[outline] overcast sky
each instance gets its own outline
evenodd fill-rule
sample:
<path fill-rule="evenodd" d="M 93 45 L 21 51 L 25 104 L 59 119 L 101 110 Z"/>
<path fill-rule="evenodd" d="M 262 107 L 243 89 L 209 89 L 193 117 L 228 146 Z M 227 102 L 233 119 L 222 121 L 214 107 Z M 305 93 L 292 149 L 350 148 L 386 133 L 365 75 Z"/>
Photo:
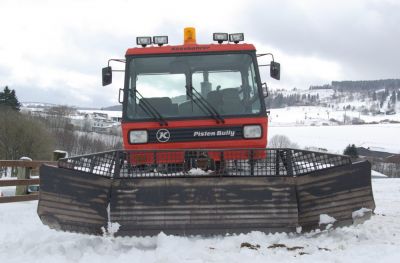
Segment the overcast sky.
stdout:
<path fill-rule="evenodd" d="M 118 89 L 123 87 L 122 78 L 115 73 L 114 84 L 105 87 L 101 86 L 101 68 L 105 66 L 109 58 L 123 58 L 127 48 L 135 46 L 136 36 L 168 35 L 170 44 L 181 44 L 183 39 L 183 28 L 189 26 L 197 28 L 197 43 L 211 43 L 213 32 L 244 32 L 246 42 L 255 44 L 259 53 L 272 52 L 282 68 L 281 81 L 271 80 L 267 74 L 267 68 L 261 68 L 264 81 L 268 82 L 270 88 L 292 88 L 307 89 L 310 85 L 325 84 L 333 80 L 368 80 L 400 77 L 400 0 L 332 0 L 301 0 L 220 1 L 216 0 L 186 1 L 165 0 L 139 1 L 118 0 L 108 1 L 37 0 L 33 1 L 0 0 L 0 89 L 6 85 L 15 90 L 20 101 L 35 101 L 91 107 L 102 107 L 116 104 Z"/>

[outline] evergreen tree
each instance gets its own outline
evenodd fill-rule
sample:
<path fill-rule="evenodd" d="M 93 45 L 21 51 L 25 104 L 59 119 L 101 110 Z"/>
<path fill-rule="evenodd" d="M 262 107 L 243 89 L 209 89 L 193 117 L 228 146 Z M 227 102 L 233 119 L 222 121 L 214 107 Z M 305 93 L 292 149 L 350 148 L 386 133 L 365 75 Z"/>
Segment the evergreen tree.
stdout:
<path fill-rule="evenodd" d="M 389 92 L 388 88 L 385 88 L 384 94 L 383 94 L 385 101 L 388 96 L 389 94 Z"/>
<path fill-rule="evenodd" d="M 0 92 L 0 107 L 9 107 L 14 110 L 19 111 L 21 106 L 20 102 L 18 100 L 16 95 L 15 90 L 10 90 L 7 85 L 5 87 L 3 92 Z"/>
<path fill-rule="evenodd" d="M 347 155 L 353 158 L 358 158 L 358 154 L 356 146 L 353 143 L 352 145 L 348 145 L 345 149 L 343 153 L 345 155 Z"/>
<path fill-rule="evenodd" d="M 283 106 L 283 99 L 284 101 L 283 96 L 280 92 L 276 97 L 275 102 L 277 104 L 275 104 L 277 108 L 279 108 Z"/>
<path fill-rule="evenodd" d="M 377 100 L 377 96 L 375 90 L 372 94 L 372 100 L 375 101 Z"/>

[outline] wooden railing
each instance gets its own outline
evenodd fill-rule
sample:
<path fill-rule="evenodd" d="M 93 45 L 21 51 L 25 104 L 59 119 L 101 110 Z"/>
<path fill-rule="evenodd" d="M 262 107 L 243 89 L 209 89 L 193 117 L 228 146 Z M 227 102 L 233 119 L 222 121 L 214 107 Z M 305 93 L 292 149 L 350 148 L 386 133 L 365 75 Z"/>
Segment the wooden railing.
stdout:
<path fill-rule="evenodd" d="M 1 187 L 10 186 L 16 186 L 16 194 L 13 196 L 4 196 L 0 197 L 0 203 L 16 202 L 34 200 L 38 200 L 38 192 L 34 193 L 28 193 L 28 185 L 36 185 L 40 183 L 40 178 L 31 178 L 31 174 L 32 170 L 36 170 L 43 164 L 57 165 L 57 162 L 51 161 L 41 161 L 19 160 L 0 160 L 0 168 L 8 168 L 10 167 L 17 168 L 17 179 L 12 179 L 0 180 L 0 191 Z"/>

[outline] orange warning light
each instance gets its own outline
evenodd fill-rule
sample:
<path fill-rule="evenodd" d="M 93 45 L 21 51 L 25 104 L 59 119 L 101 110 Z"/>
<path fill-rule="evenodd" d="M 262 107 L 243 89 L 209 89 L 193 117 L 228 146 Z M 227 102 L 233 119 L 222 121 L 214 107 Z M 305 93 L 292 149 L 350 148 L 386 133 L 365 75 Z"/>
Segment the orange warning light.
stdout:
<path fill-rule="evenodd" d="M 196 44 L 196 31 L 194 27 L 188 27 L 184 28 L 184 44 Z"/>

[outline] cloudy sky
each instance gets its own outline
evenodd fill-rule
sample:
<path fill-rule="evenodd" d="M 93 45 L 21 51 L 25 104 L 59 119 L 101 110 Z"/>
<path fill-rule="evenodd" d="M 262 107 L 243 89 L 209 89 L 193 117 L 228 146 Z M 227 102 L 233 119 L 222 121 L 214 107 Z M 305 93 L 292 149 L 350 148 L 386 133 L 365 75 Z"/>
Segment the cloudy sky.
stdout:
<path fill-rule="evenodd" d="M 114 84 L 105 87 L 101 85 L 101 68 L 105 66 L 109 58 L 123 58 L 127 47 L 135 47 L 135 37 L 142 35 L 168 35 L 170 44 L 182 44 L 183 27 L 196 26 L 198 43 L 211 43 L 213 32 L 244 32 L 246 42 L 255 44 L 259 53 L 272 52 L 283 68 L 280 82 L 267 77 L 267 68 L 261 68 L 263 80 L 268 82 L 270 88 L 294 88 L 307 89 L 310 85 L 325 84 L 333 80 L 360 80 L 392 78 L 400 78 L 400 0 L 300 0 L 267 0 L 219 1 L 215 0 L 187 1 L 151 1 L 115 0 L 111 1 L 93 0 L 82 1 L 62 0 L 38 0 L 32 1 L 0 0 L 0 89 L 6 85 L 15 90 L 20 101 L 35 101 L 91 107 L 102 107 L 116 104 L 118 89 L 123 86 L 123 78 L 115 73 Z"/>

